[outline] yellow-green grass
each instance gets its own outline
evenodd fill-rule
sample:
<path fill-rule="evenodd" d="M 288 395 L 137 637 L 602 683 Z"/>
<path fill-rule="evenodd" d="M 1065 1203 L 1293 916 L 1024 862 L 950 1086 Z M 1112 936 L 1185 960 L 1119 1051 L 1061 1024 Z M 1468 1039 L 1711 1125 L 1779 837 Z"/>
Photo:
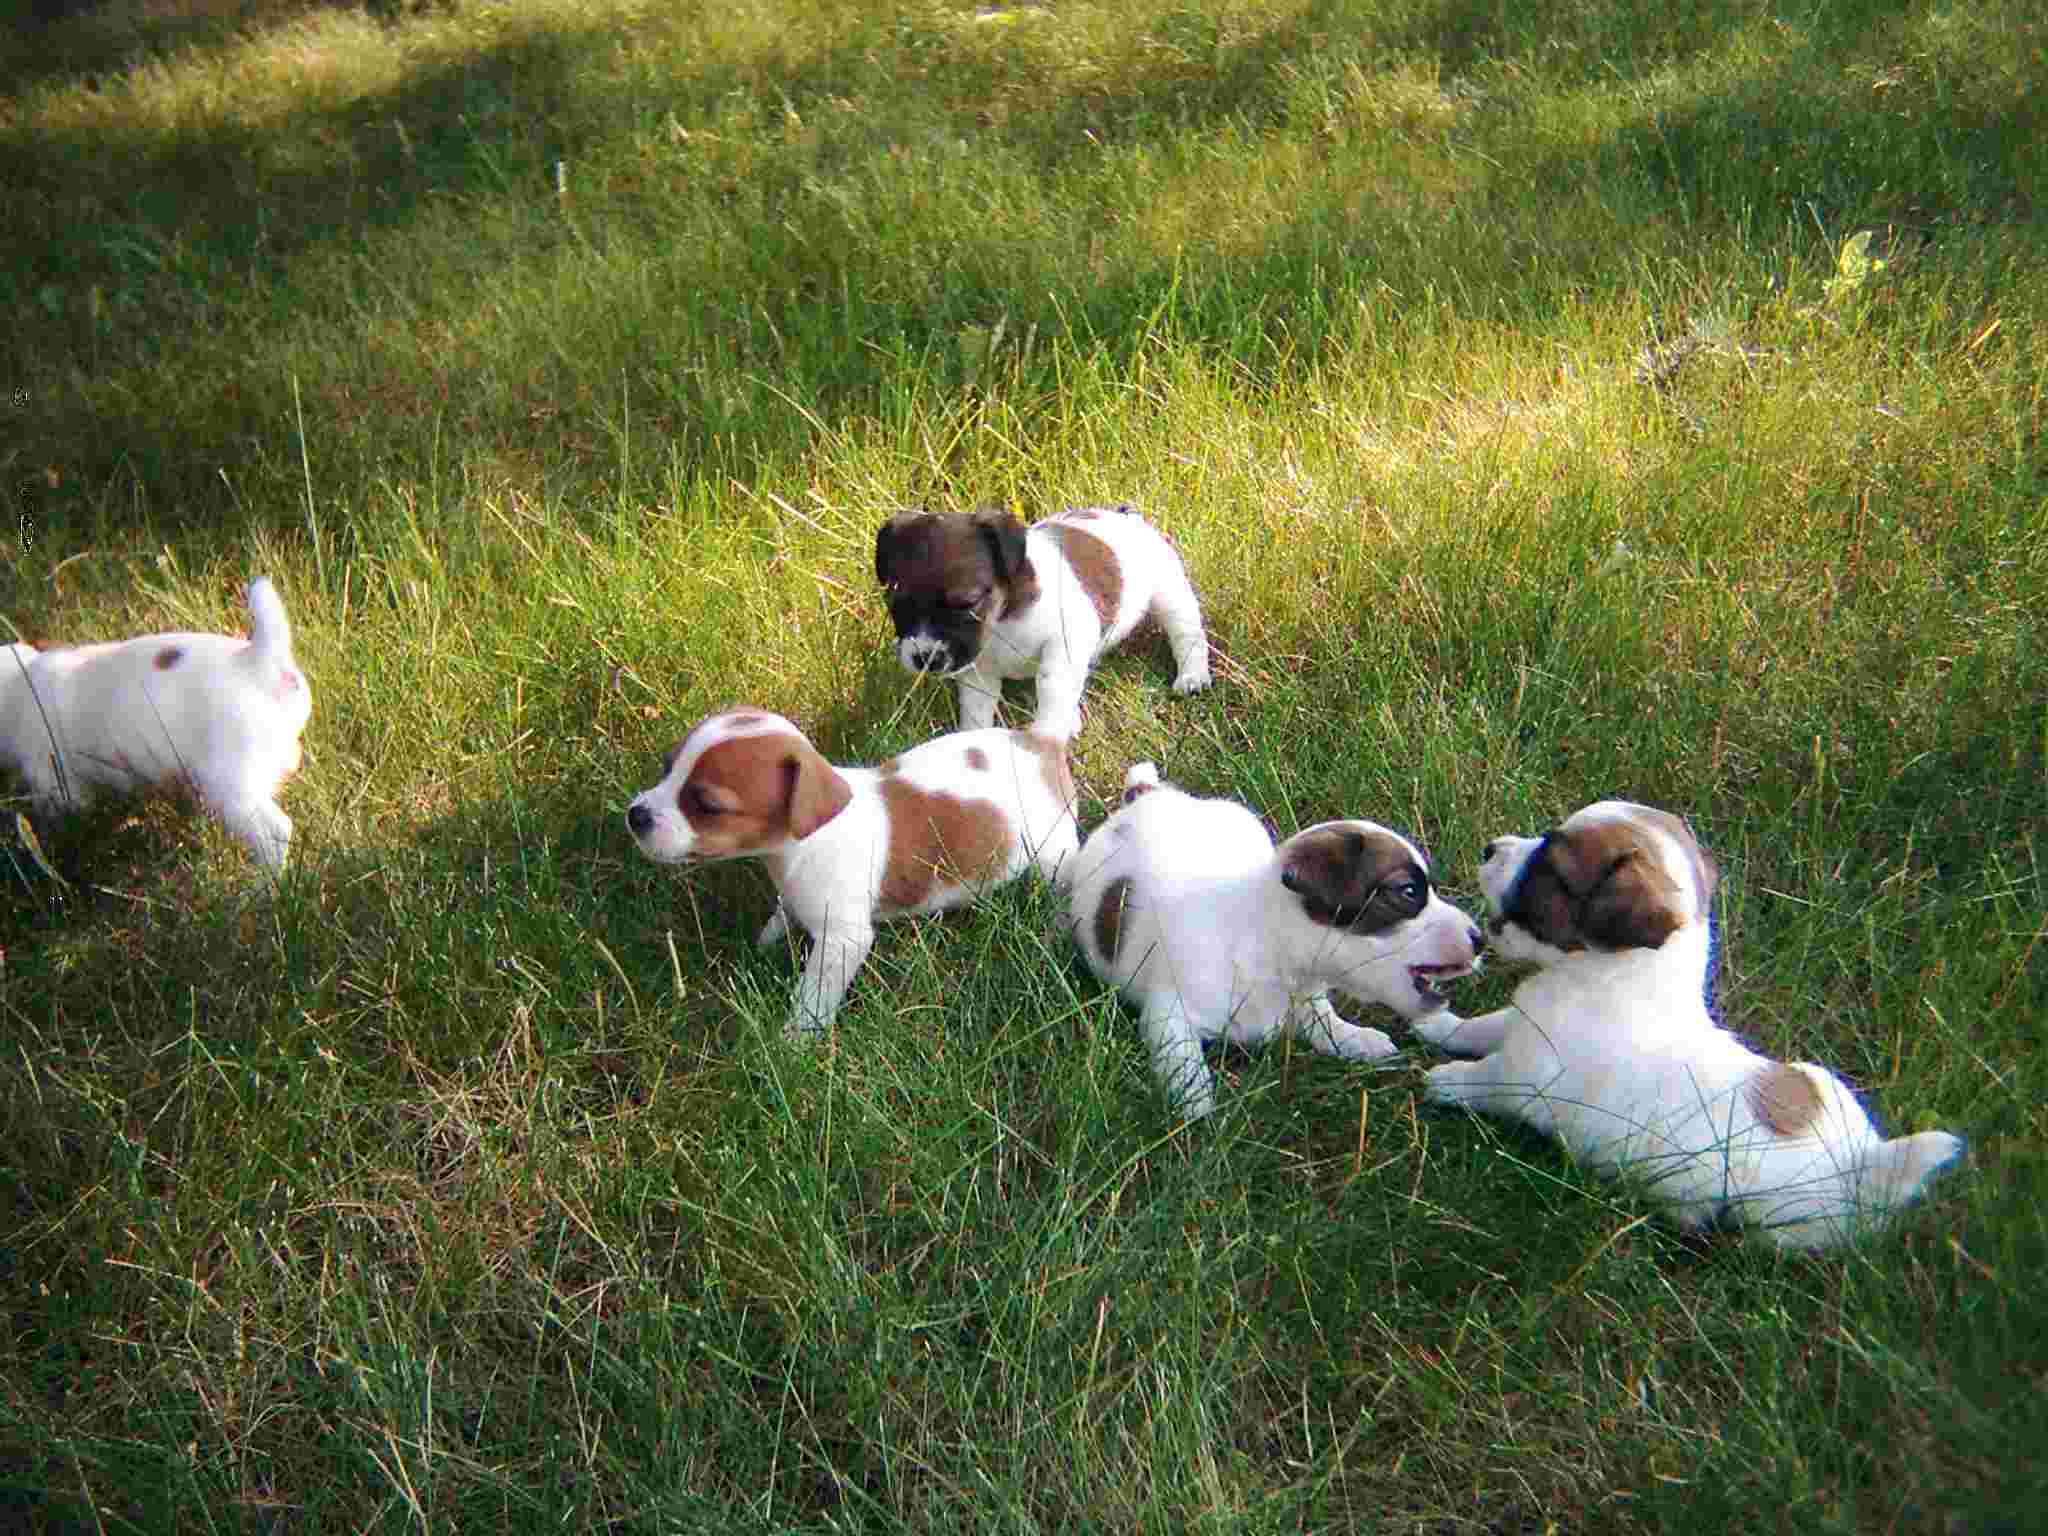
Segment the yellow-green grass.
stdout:
<path fill-rule="evenodd" d="M 371 8 L 110 2 L 0 46 L 8 557 L 0 566 L 0 640 L 230 626 L 246 574 L 278 579 L 315 692 L 291 875 L 273 891 L 220 833 L 164 805 L 106 809 L 53 831 L 61 887 L 17 847 L 0 861 L 1 1508 L 57 1529 L 1199 1530 L 1969 1532 L 2030 1529 L 2048 1493 L 2041 1400 L 2048 778 L 2048 471 L 2042 463 L 2044 24 L 2021 4 L 1798 7 L 1373 3 L 681 6 L 533 0 Z M 620 813 L 697 714 L 743 698 L 793 715 L 838 759 L 876 759 L 948 726 L 952 697 L 897 670 L 869 566 L 873 526 L 898 507 L 1137 500 L 1186 552 L 1220 652 L 1215 690 L 1175 699 L 1159 646 L 1140 643 L 1097 673 L 1076 755 L 1090 824 L 1134 757 L 1295 826 L 1355 813 L 1414 831 L 1468 905 L 1479 847 L 1615 793 L 1685 811 L 1722 862 L 1722 1007 L 1759 1047 L 1840 1068 L 1888 1126 L 1961 1131 L 1970 1160 L 1900 1225 L 1826 1261 L 1678 1240 L 1544 1142 L 1418 1106 L 1423 1050 L 1377 1074 L 1287 1049 L 1226 1058 L 1216 1121 L 1181 1128 L 1153 1087 L 1131 1022 L 1052 931 L 1051 894 L 1020 884 L 971 915 L 887 929 L 826 1051 L 784 1045 L 792 957 L 750 946 L 769 900 L 758 870 L 658 871 L 633 852 Z M 1505 998 L 1506 968 L 1466 985 L 1465 1007 Z"/>

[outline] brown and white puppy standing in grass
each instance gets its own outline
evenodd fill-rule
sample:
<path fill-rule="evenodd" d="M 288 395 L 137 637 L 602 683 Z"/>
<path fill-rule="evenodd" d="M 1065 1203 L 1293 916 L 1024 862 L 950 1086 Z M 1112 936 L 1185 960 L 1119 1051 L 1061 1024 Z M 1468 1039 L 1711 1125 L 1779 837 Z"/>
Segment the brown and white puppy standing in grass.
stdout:
<path fill-rule="evenodd" d="M 311 712 L 311 690 L 293 658 L 289 619 L 272 583 L 259 576 L 246 588 L 250 638 L 204 633 L 159 633 L 121 641 L 45 650 L 15 643 L 0 658 L 0 764 L 23 775 L 39 816 L 84 804 L 97 789 L 128 791 L 157 787 L 189 789 L 270 871 L 284 866 L 294 824 L 274 800 L 283 781 L 301 762 L 300 736 Z"/>
<path fill-rule="evenodd" d="M 706 717 L 671 752 L 661 782 L 632 800 L 625 819 L 643 854 L 659 863 L 685 864 L 760 857 L 779 893 L 779 908 L 760 935 L 761 944 L 778 942 L 793 920 L 812 940 L 789 1024 L 792 1039 L 826 1030 L 872 944 L 878 921 L 961 906 L 1035 865 L 1049 880 L 1079 844 L 1065 742 L 1045 734 L 993 729 L 946 734 L 872 767 L 834 767 L 784 716 L 740 707 Z"/>
<path fill-rule="evenodd" d="M 1435 894 L 1426 857 L 1407 839 L 1370 821 L 1332 821 L 1310 827 L 1276 846 L 1257 816 L 1236 801 L 1196 798 L 1161 782 L 1152 763 L 1140 762 L 1127 771 L 1122 806 L 1091 835 L 1063 874 L 1067 925 L 1094 972 L 1136 1006 L 1157 1078 L 1187 1117 L 1199 1118 L 1214 1109 L 1214 1091 L 1201 1043 L 1218 1038 L 1252 1046 L 1290 1028 L 1320 1052 L 1359 1061 L 1390 1056 L 1397 1048 L 1384 1032 L 1348 1023 L 1326 996 L 1332 990 L 1384 1006 L 1411 1020 L 1446 1008 L 1441 983 L 1472 971 L 1482 936 L 1470 918 Z"/>
<path fill-rule="evenodd" d="M 1178 553 L 1162 534 L 1127 506 L 1070 509 L 1026 528 L 1008 513 L 942 514 L 915 512 L 896 516 L 877 531 L 875 575 L 887 590 L 900 664 L 913 673 L 934 672 L 957 679 L 963 730 L 993 725 L 1004 679 L 1033 677 L 1037 688 L 1035 727 L 1070 741 L 1081 725 L 1080 702 L 1091 665 L 1100 654 L 1122 641 L 1149 614 L 1167 635 L 1178 669 L 1173 688 L 1181 694 L 1204 689 L 1212 679 L 1200 606 Z"/>
<path fill-rule="evenodd" d="M 1539 966 L 1506 1007 L 1478 1018 L 1419 1021 L 1415 1032 L 1447 1050 L 1482 1058 L 1429 1071 L 1428 1100 L 1494 1114 L 1558 1137 L 1584 1164 L 1636 1180 L 1688 1231 L 1727 1221 L 1754 1230 L 1782 1248 L 1815 1248 L 1839 1245 L 1917 1196 L 1931 1175 L 1963 1152 L 1961 1139 L 1940 1131 L 1885 1141 L 1847 1085 L 1821 1065 L 1766 1058 L 1714 1023 L 1706 1004 L 1710 907 L 1719 872 L 1682 820 L 1627 801 L 1589 804 L 1542 837 L 1502 837 L 1487 845 L 1480 873 L 1495 954 Z"/>

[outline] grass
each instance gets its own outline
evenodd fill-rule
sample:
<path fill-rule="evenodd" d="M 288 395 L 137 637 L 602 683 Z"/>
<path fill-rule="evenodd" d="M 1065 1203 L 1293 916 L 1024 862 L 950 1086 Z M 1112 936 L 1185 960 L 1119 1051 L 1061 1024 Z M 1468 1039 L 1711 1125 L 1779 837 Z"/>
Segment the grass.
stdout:
<path fill-rule="evenodd" d="M 61 888 L 12 845 L 1 864 L 0 1510 L 46 1531 L 430 1529 L 1581 1532 L 2021 1532 L 2048 1506 L 2042 1405 L 2048 745 L 2043 22 L 2018 3 L 1490 6 L 1429 0 L 1221 0 L 1100 6 L 457 0 L 427 8 L 111 0 L 85 16 L 0 37 L 5 559 L 0 628 L 37 641 L 235 623 L 233 591 L 255 569 L 279 580 L 315 692 L 292 873 L 273 891 L 217 831 L 159 804 L 97 811 L 52 839 Z M 1888 1127 L 1960 1130 L 1970 1161 L 1895 1229 L 1825 1262 L 1676 1239 L 1544 1142 L 1418 1107 L 1423 1050 L 1376 1074 L 1285 1049 L 1226 1059 L 1216 1119 L 1182 1128 L 1152 1088 L 1132 1022 L 1049 930 L 1049 894 L 1020 884 L 962 918 L 886 930 L 825 1052 L 784 1046 L 791 959 L 749 945 L 768 903 L 756 870 L 657 871 L 630 849 L 620 812 L 692 718 L 741 697 L 791 713 L 838 759 L 873 760 L 949 725 L 951 700 L 895 670 L 868 564 L 873 526 L 902 505 L 1050 507 L 1105 497 L 1141 502 L 1180 542 L 1210 612 L 1220 686 L 1182 701 L 1145 645 L 1098 673 L 1076 759 L 1089 824 L 1136 756 L 1294 827 L 1355 813 L 1414 830 L 1468 906 L 1479 847 L 1615 793 L 1685 811 L 1723 865 L 1723 1008 L 1752 1042 L 1848 1073 Z M 1471 1011 L 1506 997 L 1505 969 L 1466 986 Z"/>

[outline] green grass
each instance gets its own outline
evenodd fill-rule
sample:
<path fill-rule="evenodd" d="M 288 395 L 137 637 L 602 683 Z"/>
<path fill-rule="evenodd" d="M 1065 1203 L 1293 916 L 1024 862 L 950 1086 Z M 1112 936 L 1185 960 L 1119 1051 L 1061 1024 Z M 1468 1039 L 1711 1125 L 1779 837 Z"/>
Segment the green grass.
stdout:
<path fill-rule="evenodd" d="M 292 873 L 274 892 L 217 830 L 158 804 L 96 811 L 52 839 L 61 888 L 14 846 L 0 859 L 0 1516 L 53 1531 L 770 1530 L 2017 1533 L 2045 1518 L 2048 1062 L 2048 462 L 2043 455 L 2048 29 L 2027 4 L 1467 4 L 1438 0 L 1207 0 L 1091 6 L 471 0 L 419 7 L 112 0 L 84 18 L 0 36 L 0 482 L 8 499 L 0 635 L 44 641 L 236 622 L 233 592 L 256 569 L 279 580 L 315 692 Z M 952 700 L 895 669 L 868 563 L 873 527 L 903 505 L 1051 507 L 1102 497 L 1140 501 L 1181 544 L 1210 613 L 1220 686 L 1184 701 L 1142 644 L 1097 674 L 1076 759 L 1090 825 L 1132 758 L 1258 807 L 1279 830 L 1355 813 L 1414 830 L 1468 905 L 1479 847 L 1615 793 L 1685 811 L 1724 867 L 1722 1001 L 1746 1038 L 1850 1074 L 1887 1126 L 1963 1132 L 1970 1160 L 1898 1226 L 1828 1261 L 1680 1241 L 1537 1139 L 1418 1107 L 1421 1065 L 1370 1074 L 1293 1049 L 1223 1058 L 1219 1115 L 1182 1128 L 1153 1089 L 1132 1022 L 1050 930 L 1049 893 L 1020 884 L 967 916 L 885 930 L 826 1051 L 785 1046 L 791 957 L 752 948 L 769 890 L 747 866 L 674 876 L 635 855 L 620 813 L 692 718 L 740 698 L 789 712 L 841 761 L 874 760 L 948 726 Z M 1471 1010 L 1506 997 L 1505 968 L 1466 986 Z"/>

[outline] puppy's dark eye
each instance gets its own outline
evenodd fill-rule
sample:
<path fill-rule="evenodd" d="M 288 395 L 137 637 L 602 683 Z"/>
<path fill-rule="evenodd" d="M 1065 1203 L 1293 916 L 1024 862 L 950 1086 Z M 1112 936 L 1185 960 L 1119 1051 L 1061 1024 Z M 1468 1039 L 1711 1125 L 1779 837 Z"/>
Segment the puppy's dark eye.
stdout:
<path fill-rule="evenodd" d="M 948 593 L 943 601 L 947 608 L 959 612 L 970 612 L 980 606 L 987 596 L 987 592 L 983 590 L 969 593 Z"/>
<path fill-rule="evenodd" d="M 1428 892 L 1427 882 L 1413 875 L 1398 877 L 1381 886 L 1378 894 L 1398 906 L 1408 910 L 1418 910 L 1426 903 Z"/>
<path fill-rule="evenodd" d="M 684 787 L 679 796 L 679 807 L 686 815 L 693 816 L 713 817 L 722 814 L 722 808 L 714 804 L 699 785 L 691 784 Z"/>

